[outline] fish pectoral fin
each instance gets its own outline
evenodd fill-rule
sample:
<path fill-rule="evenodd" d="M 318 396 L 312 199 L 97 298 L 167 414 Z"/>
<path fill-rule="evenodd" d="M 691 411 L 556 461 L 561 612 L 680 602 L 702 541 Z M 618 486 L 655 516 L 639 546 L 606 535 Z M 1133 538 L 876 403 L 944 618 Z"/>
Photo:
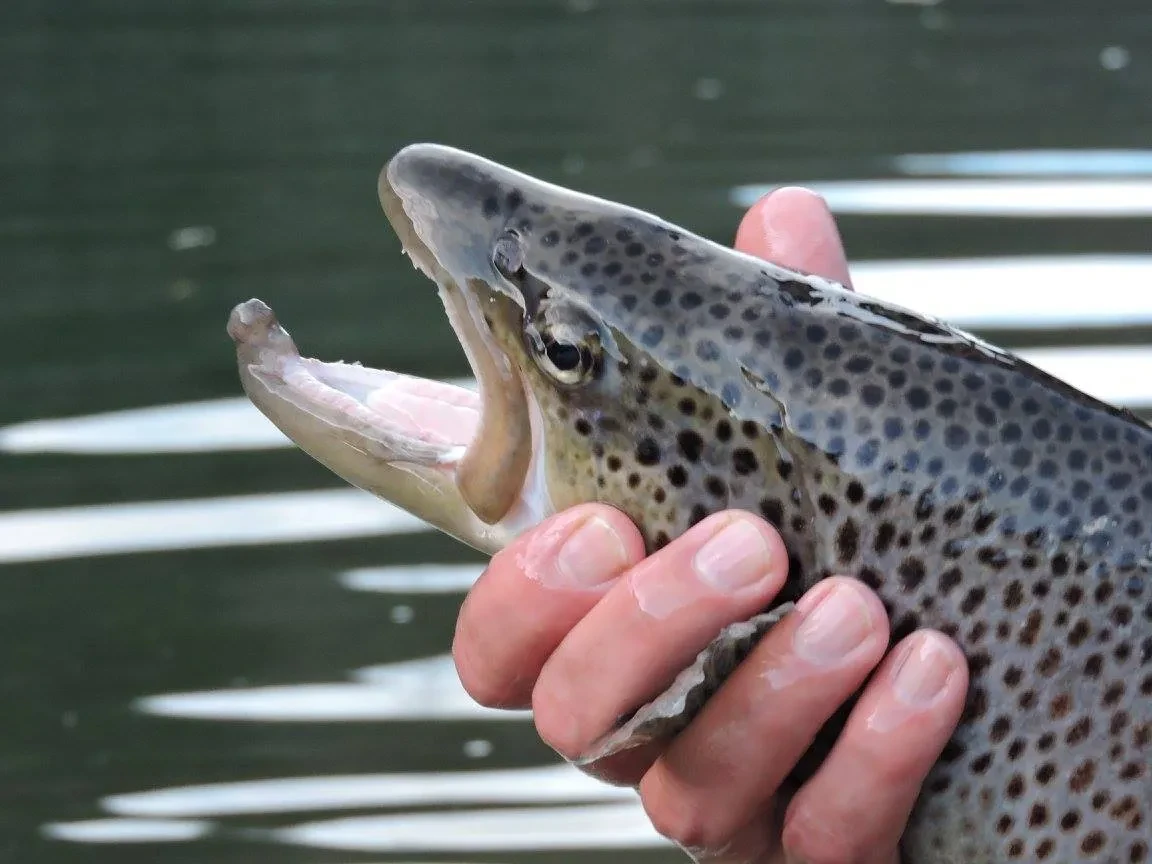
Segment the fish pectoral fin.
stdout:
<path fill-rule="evenodd" d="M 689 725 L 705 704 L 770 629 L 794 609 L 794 604 L 789 602 L 747 620 L 729 625 L 699 653 L 692 664 L 680 673 L 663 693 L 639 709 L 610 732 L 595 741 L 587 751 L 575 761 L 575 765 L 588 765 L 620 752 L 638 747 L 653 741 L 671 739 Z"/>

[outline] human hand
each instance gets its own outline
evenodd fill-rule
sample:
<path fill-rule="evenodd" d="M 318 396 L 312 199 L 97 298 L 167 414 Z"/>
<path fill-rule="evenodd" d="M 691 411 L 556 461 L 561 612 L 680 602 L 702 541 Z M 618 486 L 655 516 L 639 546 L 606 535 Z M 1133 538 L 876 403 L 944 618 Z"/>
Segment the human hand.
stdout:
<path fill-rule="evenodd" d="M 775 864 L 787 861 L 895 864 L 901 835 L 921 784 L 959 720 L 968 680 L 964 656 L 951 640 L 930 630 L 913 633 L 888 653 L 889 625 L 879 598 L 858 580 L 837 577 L 822 581 L 798 602 L 796 612 L 772 629 L 688 728 L 671 743 L 620 753 L 586 769 L 609 782 L 636 785 L 656 830 L 684 847 L 697 861 L 718 864 Z M 468 597 L 459 617 L 453 651 L 463 685 L 481 705 L 533 709 L 539 735 L 563 756 L 574 759 L 624 714 L 653 696 L 726 625 L 764 611 L 784 583 L 788 559 L 777 531 L 755 515 L 734 511 L 713 515 L 646 560 L 640 534 L 622 512 L 592 503 L 556 515 L 497 554 Z M 736 248 L 791 268 L 850 283 L 846 258 L 832 217 L 820 198 L 802 189 L 781 189 L 753 207 L 739 226 Z M 818 731 L 876 670 L 830 754 L 812 778 L 786 801 L 780 787 Z"/>

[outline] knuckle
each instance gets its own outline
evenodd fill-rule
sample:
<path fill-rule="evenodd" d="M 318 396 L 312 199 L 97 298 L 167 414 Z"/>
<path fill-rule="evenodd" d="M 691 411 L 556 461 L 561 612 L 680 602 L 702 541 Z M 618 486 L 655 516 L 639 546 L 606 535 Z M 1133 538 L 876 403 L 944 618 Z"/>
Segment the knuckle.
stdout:
<path fill-rule="evenodd" d="M 729 839 L 721 830 L 717 820 L 710 817 L 705 808 L 688 800 L 686 796 L 663 796 L 641 795 L 645 811 L 656 832 L 684 849 L 699 853 L 712 852 L 725 848 Z"/>
<path fill-rule="evenodd" d="M 453 645 L 452 654 L 457 675 L 464 689 L 473 700 L 483 707 L 500 709 L 518 707 L 515 681 L 501 674 L 491 663 L 484 660 L 484 652 L 475 650 L 467 637 L 458 633 Z"/>
<path fill-rule="evenodd" d="M 486 675 L 480 672 L 470 663 L 465 660 L 467 655 L 454 650 L 455 664 L 458 676 L 465 691 L 475 702 L 484 707 L 491 708 L 499 708 L 506 701 L 504 688 L 500 687 L 497 683 Z"/>
<path fill-rule="evenodd" d="M 790 813 L 784 824 L 781 836 L 781 843 L 790 860 L 801 860 L 809 864 L 852 864 L 865 860 L 865 850 L 858 848 L 846 826 L 839 819 L 828 819 L 826 813 L 821 816 L 802 806 Z"/>
<path fill-rule="evenodd" d="M 548 690 L 546 681 L 542 679 L 533 690 L 532 697 L 533 720 L 537 733 L 543 742 L 568 761 L 577 759 L 582 753 L 584 743 L 579 731 L 577 719 L 573 710 L 562 700 Z"/>

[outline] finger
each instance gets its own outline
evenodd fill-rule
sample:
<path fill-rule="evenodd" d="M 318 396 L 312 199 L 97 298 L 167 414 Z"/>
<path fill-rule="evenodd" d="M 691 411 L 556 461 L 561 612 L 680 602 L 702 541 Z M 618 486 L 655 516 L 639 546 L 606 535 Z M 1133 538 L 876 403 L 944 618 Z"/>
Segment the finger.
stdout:
<path fill-rule="evenodd" d="M 968 677 L 963 652 L 950 640 L 934 631 L 921 631 L 905 639 L 888 657 L 853 710 L 831 753 L 811 780 L 794 797 L 785 816 L 782 841 L 790 860 L 884 862 L 896 860 L 899 841 L 927 773 L 940 755 L 962 712 Z"/>
<path fill-rule="evenodd" d="M 643 542 L 637 530 L 623 513 L 601 504 L 577 506 L 547 520 L 519 538 L 495 556 L 466 599 L 458 618 L 452 651 L 459 676 L 467 692 L 480 703 L 489 707 L 522 708 L 530 705 L 532 688 L 544 663 L 572 626 L 594 606 L 631 564 L 643 558 Z"/>
<path fill-rule="evenodd" d="M 682 845 L 711 852 L 710 861 L 762 861 L 772 849 L 748 849 L 748 842 L 770 835 L 747 828 L 770 818 L 776 792 L 833 713 L 856 692 L 883 655 L 888 643 L 888 622 L 882 605 L 874 593 L 854 579 L 837 577 L 824 580 L 800 599 L 795 610 L 771 631 L 710 701 L 693 724 L 678 737 L 641 781 L 640 790 L 646 811 L 659 831 Z"/>
<path fill-rule="evenodd" d="M 780 535 L 763 520 L 742 512 L 723 512 L 701 521 L 683 536 L 637 565 L 576 625 L 546 663 L 533 694 L 532 702 L 538 734 L 551 746 L 567 758 L 574 758 L 615 725 L 616 719 L 657 695 L 728 624 L 749 618 L 766 607 L 784 583 L 788 559 Z"/>
<path fill-rule="evenodd" d="M 738 229 L 735 246 L 739 250 L 774 262 L 788 268 L 825 277 L 850 288 L 850 277 L 846 255 L 836 223 L 823 198 L 810 190 L 794 187 L 784 187 L 774 191 L 759 200 L 745 215 Z"/>

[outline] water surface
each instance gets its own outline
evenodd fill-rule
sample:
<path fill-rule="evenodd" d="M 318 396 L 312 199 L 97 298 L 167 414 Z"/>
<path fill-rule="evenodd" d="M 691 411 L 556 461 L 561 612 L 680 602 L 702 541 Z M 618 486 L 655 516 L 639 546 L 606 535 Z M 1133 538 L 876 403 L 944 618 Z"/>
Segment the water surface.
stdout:
<path fill-rule="evenodd" d="M 342 484 L 292 448 L 241 400 L 225 320 L 234 302 L 259 295 L 276 308 L 307 353 L 449 378 L 469 374 L 432 290 L 401 258 L 375 198 L 375 176 L 391 152 L 416 139 L 461 145 L 569 185 L 643 206 L 719 240 L 731 239 L 743 205 L 775 184 L 815 185 L 839 212 L 860 288 L 955 320 L 1118 402 L 1152 409 L 1152 150 L 1152 21 L 1145 2 L 893 3 L 832 0 L 538 0 L 363 2 L 200 0 L 58 3 L 12 0 L 0 5 L 0 427 L 0 797 L 0 861 L 54 862 L 681 861 L 653 832 L 631 794 L 595 784 L 556 761 L 523 715 L 484 711 L 466 699 L 445 656 L 460 598 L 483 563 L 476 555 Z"/>

